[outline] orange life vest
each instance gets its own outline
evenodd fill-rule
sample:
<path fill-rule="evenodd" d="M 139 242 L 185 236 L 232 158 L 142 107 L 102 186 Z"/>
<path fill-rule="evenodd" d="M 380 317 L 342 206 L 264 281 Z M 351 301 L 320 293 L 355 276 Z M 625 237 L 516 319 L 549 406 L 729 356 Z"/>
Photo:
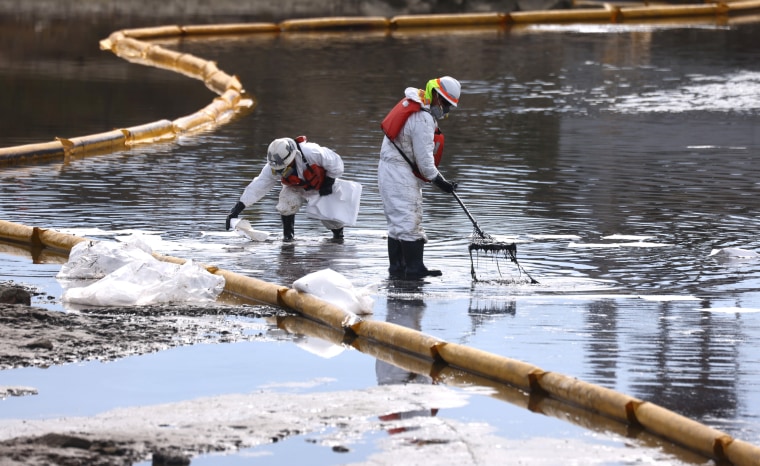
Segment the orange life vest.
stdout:
<path fill-rule="evenodd" d="M 326 171 L 323 167 L 313 164 L 308 163 L 300 147 L 300 143 L 308 141 L 307 140 L 306 136 L 298 136 L 295 140 L 303 161 L 306 167 L 303 174 L 304 179 L 299 178 L 296 172 L 295 172 L 287 177 L 282 177 L 281 181 L 283 185 L 302 187 L 306 190 L 319 190 L 324 181 L 326 175 Z"/>
<path fill-rule="evenodd" d="M 417 112 L 422 108 L 420 103 L 405 97 L 402 99 L 394 106 L 381 123 L 381 127 L 388 138 L 394 142 L 410 115 Z"/>
<path fill-rule="evenodd" d="M 404 158 L 409 162 L 412 167 L 414 175 L 424 181 L 429 182 L 426 178 L 422 176 L 416 166 L 401 150 L 395 143 L 395 139 L 397 138 L 409 117 L 412 114 L 422 110 L 422 107 L 420 103 L 405 97 L 398 102 L 385 117 L 381 123 L 381 127 L 385 134 L 391 141 Z M 435 166 L 438 167 L 442 158 L 444 142 L 444 136 L 440 129 L 436 128 L 434 136 L 434 148 L 433 153 Z"/>

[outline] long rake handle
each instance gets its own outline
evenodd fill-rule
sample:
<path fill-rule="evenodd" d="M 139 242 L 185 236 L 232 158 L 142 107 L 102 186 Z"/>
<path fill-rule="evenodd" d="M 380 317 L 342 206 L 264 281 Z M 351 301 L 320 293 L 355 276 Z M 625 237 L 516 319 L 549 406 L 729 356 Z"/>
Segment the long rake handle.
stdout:
<path fill-rule="evenodd" d="M 471 214 L 458 195 L 455 191 L 451 191 L 453 196 L 462 208 L 472 223 L 476 231 L 482 239 L 486 239 L 487 237 L 483 231 L 482 231 L 477 222 Z"/>

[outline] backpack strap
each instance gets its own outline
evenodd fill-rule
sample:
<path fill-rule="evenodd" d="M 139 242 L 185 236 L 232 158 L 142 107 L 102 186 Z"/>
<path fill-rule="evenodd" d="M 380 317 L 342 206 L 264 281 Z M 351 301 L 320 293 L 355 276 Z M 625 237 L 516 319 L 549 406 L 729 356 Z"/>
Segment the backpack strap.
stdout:
<path fill-rule="evenodd" d="M 305 165 L 304 174 L 306 190 L 314 189 L 319 190 L 326 176 L 326 170 L 322 167 L 318 165 L 313 165 L 309 164 L 300 145 L 301 142 L 306 142 L 307 140 L 306 136 L 299 136 L 293 140 L 296 142 L 297 148 L 301 154 L 303 162 Z"/>
<path fill-rule="evenodd" d="M 384 134 L 397 150 L 404 159 L 410 166 L 414 175 L 418 178 L 426 182 L 431 182 L 422 175 L 417 166 L 404 152 L 388 134 L 383 130 Z M 437 151 L 439 152 L 435 153 L 434 152 L 435 166 L 438 167 L 442 156 L 442 151 Z M 436 133 L 440 135 L 440 130 L 436 127 Z M 424 108 L 422 111 L 426 111 Z"/>

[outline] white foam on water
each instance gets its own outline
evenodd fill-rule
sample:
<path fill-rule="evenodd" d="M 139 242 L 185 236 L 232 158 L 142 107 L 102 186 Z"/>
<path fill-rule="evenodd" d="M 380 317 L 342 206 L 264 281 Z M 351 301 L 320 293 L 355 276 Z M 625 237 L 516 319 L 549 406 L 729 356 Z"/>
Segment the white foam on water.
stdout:
<path fill-rule="evenodd" d="M 520 301 L 541 300 L 546 300 L 547 298 L 555 300 L 573 300 L 586 301 L 609 300 L 640 300 L 656 302 L 693 301 L 699 301 L 700 298 L 689 295 L 650 295 L 628 294 L 592 293 L 583 293 L 581 294 L 565 294 L 549 296 L 545 295 L 538 295 L 521 297 Z M 594 291 L 591 287 L 586 291 Z"/>
<path fill-rule="evenodd" d="M 516 285 L 511 288 L 513 292 L 524 290 L 531 294 L 521 295 L 521 299 L 524 298 L 531 299 L 535 297 L 542 301 L 548 297 L 579 299 L 588 299 L 588 295 L 572 294 L 564 294 L 567 293 L 584 293 L 613 290 L 617 285 L 616 283 L 608 280 L 572 277 L 537 277 L 539 284 L 531 284 L 525 281 L 520 285 Z M 537 291 L 560 293 L 555 295 L 535 294 Z M 625 295 L 603 295 L 617 298 L 626 297 Z M 593 295 L 597 297 L 600 295 Z"/>
<path fill-rule="evenodd" d="M 568 242 L 568 248 L 619 248 L 621 244 L 617 243 L 586 243 Z"/>
<path fill-rule="evenodd" d="M 728 29 L 728 26 L 721 26 L 707 23 L 705 24 L 685 24 L 675 21 L 672 23 L 663 22 L 655 24 L 532 24 L 524 29 L 529 31 L 542 32 L 552 32 L 565 33 L 569 32 L 585 34 L 608 34 L 638 32 L 651 32 L 659 30 L 683 28 L 716 30 L 717 29 Z"/>
<path fill-rule="evenodd" d="M 531 234 L 526 236 L 530 238 L 540 240 L 555 240 L 553 239 L 562 240 L 566 239 L 569 240 L 576 240 L 581 238 L 577 235 L 568 235 L 536 234 Z"/>
<path fill-rule="evenodd" d="M 707 311 L 712 313 L 721 314 L 734 314 L 739 313 L 743 314 L 756 313 L 760 313 L 760 308 L 752 308 L 730 307 L 718 307 L 714 308 L 698 308 L 694 310 L 701 311 Z"/>
<path fill-rule="evenodd" d="M 631 235 L 617 234 L 611 234 L 613 235 L 603 236 L 602 239 L 618 240 L 622 240 L 641 241 L 647 240 L 653 238 L 650 236 Z"/>
<path fill-rule="evenodd" d="M 748 147 L 744 146 L 726 146 L 704 145 L 687 145 L 686 148 L 692 150 L 718 150 L 741 151 L 746 151 Z"/>
<path fill-rule="evenodd" d="M 650 248 L 667 247 L 671 247 L 674 245 L 667 243 L 661 243 L 641 241 L 635 241 L 637 242 L 624 243 L 620 243 L 620 247 L 643 247 Z"/>
<path fill-rule="evenodd" d="M 135 234 L 136 235 L 159 235 L 167 232 L 164 231 L 151 231 L 135 229 L 104 230 L 99 228 L 56 228 L 55 230 L 62 233 L 78 236 L 106 236 L 129 235 Z"/>
<path fill-rule="evenodd" d="M 699 76 L 691 77 L 691 83 L 672 89 L 661 89 L 654 91 L 617 97 L 615 102 L 610 106 L 612 111 L 631 114 L 644 113 L 681 113 L 691 111 L 730 112 L 750 112 L 760 109 L 760 72 L 743 71 L 725 76 Z"/>
<path fill-rule="evenodd" d="M 568 248 L 600 248 L 598 249 L 609 248 L 634 247 L 648 248 L 657 247 L 671 247 L 673 244 L 663 243 L 657 243 L 651 242 L 638 241 L 634 242 L 628 242 L 622 243 L 618 242 L 610 243 L 582 243 L 572 242 L 568 243 Z"/>
<path fill-rule="evenodd" d="M 640 295 L 637 297 L 647 301 L 665 302 L 676 301 L 697 301 L 701 299 L 693 296 L 673 295 Z"/>

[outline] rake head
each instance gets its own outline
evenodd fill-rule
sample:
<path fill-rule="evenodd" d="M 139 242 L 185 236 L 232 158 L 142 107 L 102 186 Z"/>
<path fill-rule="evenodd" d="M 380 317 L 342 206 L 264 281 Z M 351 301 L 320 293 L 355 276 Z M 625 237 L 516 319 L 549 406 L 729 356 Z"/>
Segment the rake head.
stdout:
<path fill-rule="evenodd" d="M 483 251 L 487 253 L 495 253 L 498 255 L 503 252 L 506 252 L 514 262 L 516 253 L 516 248 L 515 243 L 509 243 L 496 241 L 492 236 L 479 229 L 474 229 L 471 242 L 468 248 L 470 252 L 475 251 Z"/>
<path fill-rule="evenodd" d="M 473 250 L 477 259 L 482 251 L 486 255 L 492 255 L 497 267 L 500 279 L 502 277 L 499 262 L 501 257 L 515 264 L 520 272 L 526 274 L 532 283 L 537 284 L 538 282 L 525 272 L 517 261 L 515 243 L 500 242 L 495 240 L 489 235 L 481 232 L 476 233 L 483 233 L 479 235 L 473 234 L 473 238 L 468 248 L 471 261 L 471 275 L 474 281 L 479 281 L 475 270 L 475 264 L 476 260 L 473 257 Z"/>
<path fill-rule="evenodd" d="M 487 253 L 494 253 L 498 255 L 502 252 L 504 252 L 510 256 L 510 260 L 514 262 L 516 253 L 516 246 L 514 243 L 510 243 L 491 241 L 472 241 L 468 248 L 470 252 L 475 251 L 484 251 Z"/>

